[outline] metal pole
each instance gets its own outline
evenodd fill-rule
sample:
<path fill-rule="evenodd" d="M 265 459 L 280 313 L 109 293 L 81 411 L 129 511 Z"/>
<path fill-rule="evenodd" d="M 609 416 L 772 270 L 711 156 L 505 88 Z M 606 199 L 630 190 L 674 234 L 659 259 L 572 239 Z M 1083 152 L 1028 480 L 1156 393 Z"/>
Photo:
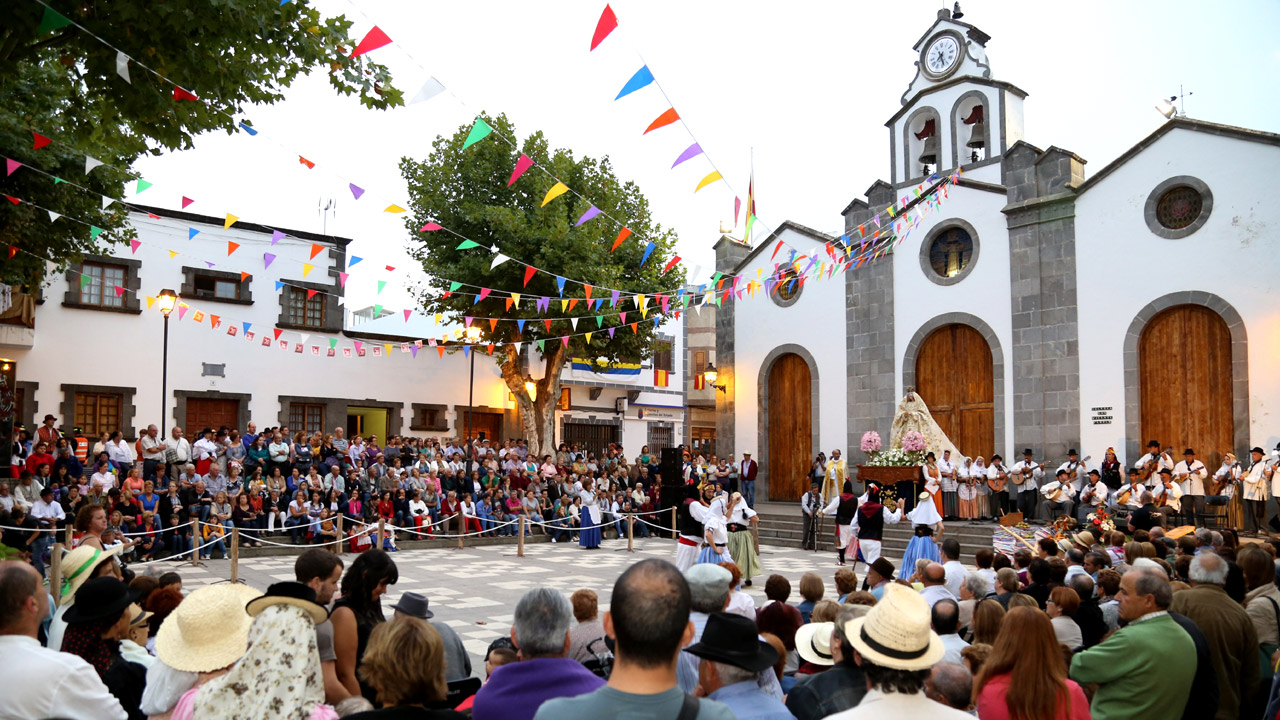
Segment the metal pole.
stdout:
<path fill-rule="evenodd" d="M 169 332 L 169 316 L 166 312 L 164 316 L 164 323 L 162 365 L 162 382 L 161 405 L 162 403 L 160 438 L 162 442 L 166 436 L 167 386 L 167 356 Z"/>
<path fill-rule="evenodd" d="M 470 364 L 469 397 L 466 426 L 467 428 L 467 466 L 466 476 L 463 481 L 470 484 L 470 477 L 472 470 L 473 442 L 472 437 L 472 410 L 474 402 L 474 378 L 475 348 L 472 347 L 470 353 Z"/>

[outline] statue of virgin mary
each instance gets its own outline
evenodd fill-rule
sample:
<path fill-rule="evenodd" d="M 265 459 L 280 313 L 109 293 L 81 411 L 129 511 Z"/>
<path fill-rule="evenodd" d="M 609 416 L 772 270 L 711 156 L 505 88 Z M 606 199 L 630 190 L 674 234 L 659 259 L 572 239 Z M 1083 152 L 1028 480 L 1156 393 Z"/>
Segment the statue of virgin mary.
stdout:
<path fill-rule="evenodd" d="M 942 458 L 943 451 L 948 450 L 952 452 L 953 462 L 958 462 L 962 455 L 934 420 L 925 402 L 912 388 L 907 388 L 907 392 L 897 408 L 891 427 L 890 447 L 896 449 L 902 448 L 902 438 L 909 430 L 919 431 L 924 438 L 927 451 L 933 452 L 938 459 Z"/>

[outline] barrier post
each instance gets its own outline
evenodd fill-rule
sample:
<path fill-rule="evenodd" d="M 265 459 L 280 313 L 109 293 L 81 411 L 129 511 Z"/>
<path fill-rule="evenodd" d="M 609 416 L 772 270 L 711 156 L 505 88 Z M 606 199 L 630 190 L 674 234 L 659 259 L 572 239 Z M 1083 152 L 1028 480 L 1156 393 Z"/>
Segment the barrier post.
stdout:
<path fill-rule="evenodd" d="M 517 526 L 518 531 L 517 552 L 517 557 L 524 557 L 524 546 L 525 542 L 524 538 L 525 526 L 525 515 L 519 515 Z"/>
<path fill-rule="evenodd" d="M 378 524 L 378 528 L 376 532 L 376 548 L 381 549 L 383 548 L 383 542 L 385 527 L 385 519 L 380 518 Z"/>
<path fill-rule="evenodd" d="M 677 506 L 671 506 L 671 521 L 672 535 L 673 539 L 678 539 L 679 533 L 677 526 Z"/>
<path fill-rule="evenodd" d="M 332 550 L 335 554 L 342 555 L 345 549 L 344 518 L 343 514 L 339 513 L 336 524 L 338 537 L 339 542 L 336 543 Z"/>
<path fill-rule="evenodd" d="M 464 536 L 466 533 L 466 526 L 465 519 L 459 507 L 459 512 L 454 515 L 454 526 L 457 533 L 457 549 L 464 549 Z"/>
<path fill-rule="evenodd" d="M 635 515 L 632 513 L 628 513 L 627 537 L 628 541 L 628 546 L 627 548 L 628 552 L 634 552 L 634 529 Z"/>
<path fill-rule="evenodd" d="M 191 563 L 193 567 L 199 567 L 199 550 L 196 549 L 201 545 L 203 540 L 201 530 L 201 521 L 197 519 L 193 521 L 193 537 L 191 555 Z"/>
<path fill-rule="evenodd" d="M 233 583 L 239 583 L 238 570 L 240 539 L 240 529 L 237 527 L 232 527 L 231 544 L 229 551 L 230 565 L 230 581 Z"/>
<path fill-rule="evenodd" d="M 49 569 L 49 587 L 56 607 L 60 602 L 62 576 L 61 561 L 64 545 L 61 543 L 56 543 L 52 546 Z"/>

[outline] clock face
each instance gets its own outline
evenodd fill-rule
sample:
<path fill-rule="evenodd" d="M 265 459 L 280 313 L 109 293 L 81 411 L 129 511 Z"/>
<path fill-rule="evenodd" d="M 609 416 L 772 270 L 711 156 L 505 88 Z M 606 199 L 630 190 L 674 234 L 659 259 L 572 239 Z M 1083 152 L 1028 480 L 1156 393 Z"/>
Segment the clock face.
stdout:
<path fill-rule="evenodd" d="M 948 35 L 943 35 L 933 41 L 926 50 L 925 59 L 925 67 L 932 75 L 944 75 L 956 67 L 960 58 L 960 45 L 954 36 Z"/>

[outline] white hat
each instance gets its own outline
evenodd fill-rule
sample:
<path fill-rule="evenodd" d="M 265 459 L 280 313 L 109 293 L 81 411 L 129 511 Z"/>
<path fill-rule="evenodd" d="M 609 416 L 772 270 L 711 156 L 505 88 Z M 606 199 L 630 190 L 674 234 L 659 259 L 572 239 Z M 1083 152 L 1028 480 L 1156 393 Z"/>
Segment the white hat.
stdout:
<path fill-rule="evenodd" d="M 241 584 L 219 584 L 199 588 L 183 599 L 162 624 L 156 636 L 155 648 L 158 659 L 173 669 L 188 672 L 211 672 L 231 665 L 244 655 L 248 646 L 248 633 L 253 620 L 245 610 L 246 603 L 261 595 L 260 591 Z"/>
<path fill-rule="evenodd" d="M 863 617 L 850 620 L 844 626 L 845 634 L 856 651 L 873 664 L 893 669 L 912 671 L 929 669 L 943 658 L 945 649 L 939 637 L 931 628 L 930 608 L 927 601 L 913 589 L 899 584 L 890 584 L 885 587 L 883 598 Z"/>
<path fill-rule="evenodd" d="M 835 665 L 831 649 L 832 636 L 835 625 L 833 622 L 811 622 L 800 627 L 795 633 L 795 643 L 796 651 L 802 659 L 814 664 L 828 666 Z"/>

